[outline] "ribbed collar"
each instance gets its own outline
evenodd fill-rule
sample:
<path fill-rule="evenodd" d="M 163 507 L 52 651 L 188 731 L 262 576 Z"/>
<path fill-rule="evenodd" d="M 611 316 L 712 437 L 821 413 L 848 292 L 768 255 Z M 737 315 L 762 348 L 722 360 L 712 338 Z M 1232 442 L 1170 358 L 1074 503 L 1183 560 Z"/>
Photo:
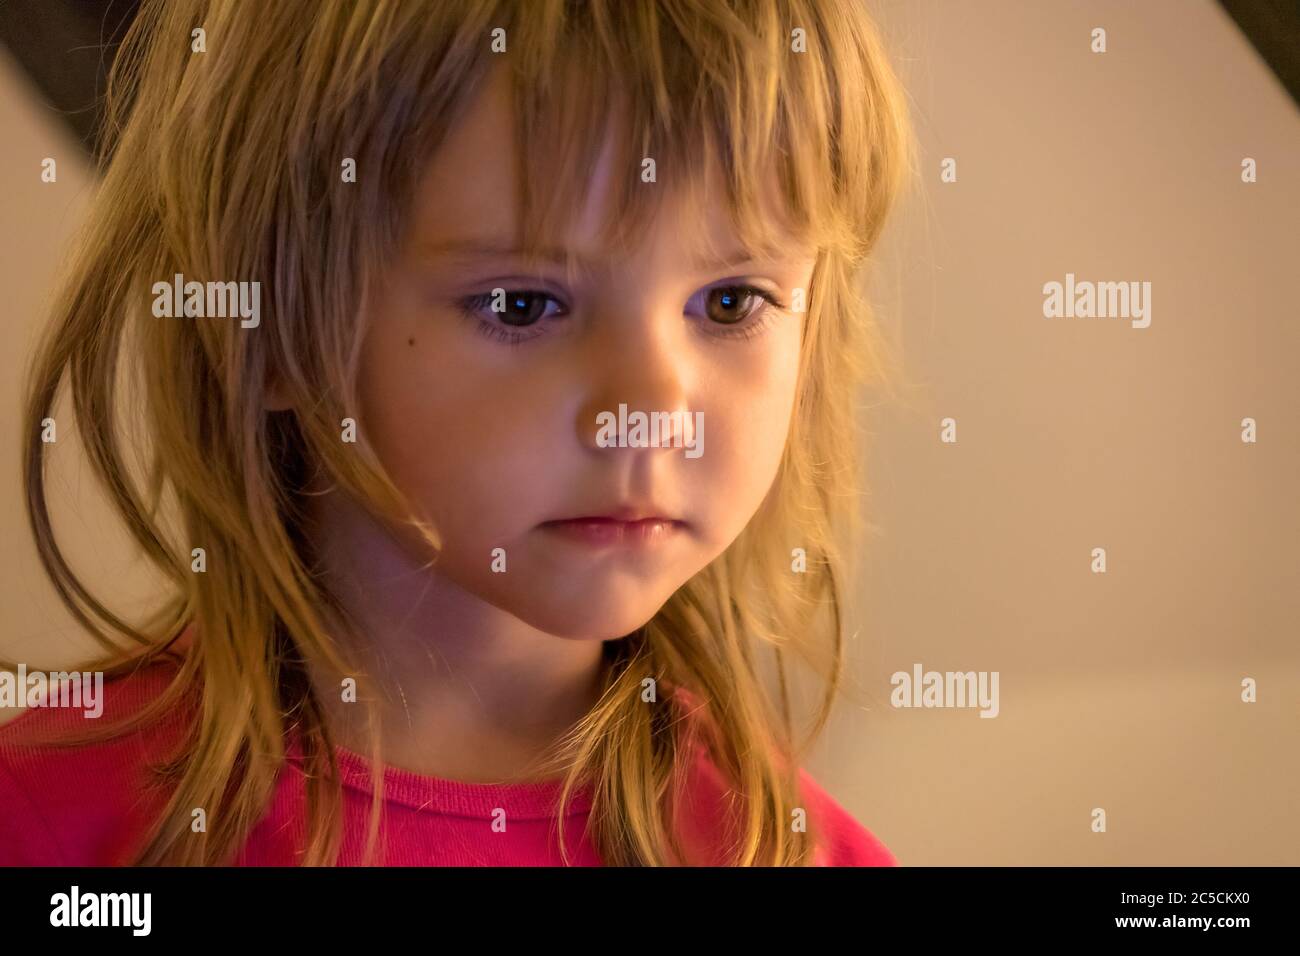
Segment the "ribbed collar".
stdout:
<path fill-rule="evenodd" d="M 498 808 L 505 810 L 508 819 L 546 819 L 556 817 L 562 784 L 560 779 L 520 783 L 469 783 L 420 774 L 394 766 L 384 766 L 384 798 L 386 802 L 405 806 L 418 811 L 490 819 Z M 355 752 L 335 746 L 342 784 L 369 797 L 373 792 L 370 761 Z M 592 797 L 589 785 L 573 790 L 565 817 L 586 813 L 591 809 Z M 300 751 L 291 745 L 288 757 L 297 767 L 302 765 Z"/>

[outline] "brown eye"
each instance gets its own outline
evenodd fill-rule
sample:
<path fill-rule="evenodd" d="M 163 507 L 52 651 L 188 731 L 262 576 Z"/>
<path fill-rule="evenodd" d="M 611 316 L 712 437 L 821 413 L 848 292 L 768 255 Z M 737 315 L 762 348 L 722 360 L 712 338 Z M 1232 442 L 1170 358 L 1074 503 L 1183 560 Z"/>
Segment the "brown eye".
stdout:
<path fill-rule="evenodd" d="M 753 301 L 756 297 L 753 290 L 742 287 L 723 287 L 710 290 L 706 305 L 708 317 L 719 324 L 732 325 L 740 323 L 749 316 L 753 309 Z"/>
<path fill-rule="evenodd" d="M 539 292 L 520 291 L 508 293 L 504 298 L 505 309 L 497 315 L 503 324 L 516 327 L 533 325 L 546 311 L 547 302 L 552 300 L 550 296 Z"/>
<path fill-rule="evenodd" d="M 538 324 L 540 319 L 557 318 L 567 314 L 563 305 L 554 295 L 538 290 L 519 289 L 515 290 L 500 290 L 474 295 L 459 301 L 460 310 L 468 317 L 475 318 L 497 328 L 502 326 L 516 328 L 530 327 Z M 548 311 L 551 304 L 555 306 L 554 310 Z"/>
<path fill-rule="evenodd" d="M 743 282 L 701 289 L 695 293 L 685 307 L 686 314 L 700 320 L 708 319 L 701 327 L 703 331 L 718 337 L 735 336 L 749 338 L 759 334 L 773 318 L 777 317 L 785 307 L 776 294 L 756 285 Z"/>

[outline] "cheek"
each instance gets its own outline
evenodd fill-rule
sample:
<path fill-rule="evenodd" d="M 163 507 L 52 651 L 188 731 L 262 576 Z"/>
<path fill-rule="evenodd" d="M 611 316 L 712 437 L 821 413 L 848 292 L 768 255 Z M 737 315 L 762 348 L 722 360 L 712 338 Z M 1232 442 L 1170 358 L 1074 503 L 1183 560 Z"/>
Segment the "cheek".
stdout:
<path fill-rule="evenodd" d="M 705 418 L 706 446 L 701 461 L 710 460 L 705 472 L 710 486 L 705 490 L 711 503 L 712 536 L 722 548 L 734 540 L 760 506 L 777 474 L 792 416 L 798 378 L 799 327 L 794 322 L 770 333 L 770 340 L 757 345 L 742 360 L 728 364 L 725 371 L 715 376 L 707 397 Z"/>
<path fill-rule="evenodd" d="M 515 530 L 520 518 L 546 506 L 546 451 L 555 447 L 554 437 L 536 416 L 547 406 L 546 383 L 530 377 L 497 375 L 481 367 L 481 344 L 477 358 L 468 352 L 478 341 L 458 327 L 443 330 L 391 313 L 373 327 L 362 353 L 360 388 L 366 434 L 396 485 L 433 518 L 450 549 L 458 550 L 458 541 L 476 549 Z"/>

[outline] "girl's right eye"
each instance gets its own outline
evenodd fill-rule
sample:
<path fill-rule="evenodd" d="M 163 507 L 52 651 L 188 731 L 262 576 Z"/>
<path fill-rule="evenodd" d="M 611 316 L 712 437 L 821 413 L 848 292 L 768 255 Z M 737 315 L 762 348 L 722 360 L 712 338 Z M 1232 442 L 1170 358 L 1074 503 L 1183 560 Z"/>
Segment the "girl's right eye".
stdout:
<path fill-rule="evenodd" d="M 497 288 L 490 292 L 470 296 L 459 301 L 458 305 L 465 316 L 479 324 L 479 331 L 489 337 L 513 344 L 545 334 L 539 326 L 542 319 L 559 317 L 568 314 L 563 305 L 552 294 L 539 290 L 513 290 Z M 547 313 L 547 301 L 559 306 L 557 310 Z M 532 329 L 528 332 L 514 331 Z"/>

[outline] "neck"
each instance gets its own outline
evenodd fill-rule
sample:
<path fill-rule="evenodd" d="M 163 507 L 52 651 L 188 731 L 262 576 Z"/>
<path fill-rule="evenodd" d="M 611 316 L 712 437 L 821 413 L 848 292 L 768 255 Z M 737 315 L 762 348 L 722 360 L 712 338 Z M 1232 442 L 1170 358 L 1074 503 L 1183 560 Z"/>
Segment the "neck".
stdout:
<path fill-rule="evenodd" d="M 469 782 L 530 780 L 563 736 L 595 705 L 603 686 L 602 641 L 567 640 L 536 629 L 458 586 L 400 543 L 394 534 L 339 490 L 312 496 L 312 548 L 325 584 L 341 603 L 354 627 L 336 637 L 360 673 L 342 674 L 313 662 L 312 679 L 339 744 L 365 756 L 371 752 L 365 705 L 371 703 L 381 736 L 380 754 L 387 764 L 425 775 Z M 357 703 L 344 701 L 343 680 L 357 677 Z M 370 679 L 369 697 L 362 677 Z"/>

